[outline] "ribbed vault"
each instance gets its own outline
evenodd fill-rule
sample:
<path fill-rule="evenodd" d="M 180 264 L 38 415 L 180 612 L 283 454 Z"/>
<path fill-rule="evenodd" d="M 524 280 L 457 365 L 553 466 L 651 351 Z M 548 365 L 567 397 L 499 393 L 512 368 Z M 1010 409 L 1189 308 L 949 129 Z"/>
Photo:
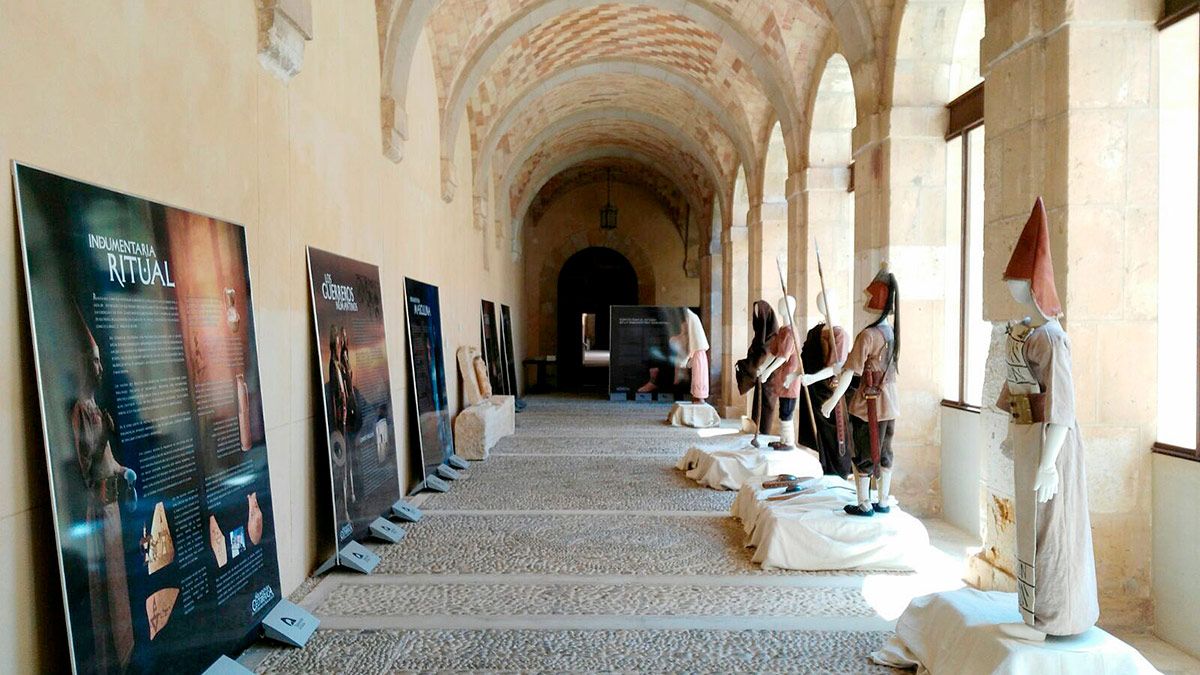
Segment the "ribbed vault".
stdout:
<path fill-rule="evenodd" d="M 394 47 L 397 34 L 412 35 L 411 21 L 421 21 L 432 51 L 439 106 L 444 198 L 455 198 L 453 152 L 461 133 L 470 135 L 473 208 L 481 227 L 495 221 L 515 243 L 529 206 L 559 170 L 585 171 L 576 164 L 627 153 L 645 166 L 670 167 L 659 172 L 691 208 L 718 209 L 721 223 L 730 224 L 734 177 L 743 170 L 751 205 L 762 201 L 763 171 L 769 138 L 777 124 L 791 174 L 806 166 L 811 92 L 832 48 L 845 56 L 856 82 L 855 91 L 871 91 L 882 66 L 875 57 L 892 16 L 893 0 L 469 0 L 379 0 L 382 71 L 384 82 L 384 140 L 404 134 L 398 122 L 389 129 L 389 119 L 402 120 L 402 74 L 405 51 Z M 861 115 L 871 115 L 877 108 L 872 101 L 858 106 Z"/>

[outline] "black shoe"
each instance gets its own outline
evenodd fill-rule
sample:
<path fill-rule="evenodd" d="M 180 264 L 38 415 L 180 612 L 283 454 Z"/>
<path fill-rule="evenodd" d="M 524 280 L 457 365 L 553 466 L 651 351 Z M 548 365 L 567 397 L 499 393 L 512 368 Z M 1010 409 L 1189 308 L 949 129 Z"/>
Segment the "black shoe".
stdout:
<path fill-rule="evenodd" d="M 871 509 L 862 509 L 860 505 L 856 504 L 844 506 L 844 510 L 847 514 L 857 516 L 870 517 L 874 515 L 875 511 Z"/>
<path fill-rule="evenodd" d="M 882 514 L 886 514 L 890 512 L 890 506 L 884 506 L 879 503 L 873 503 L 873 511 Z"/>

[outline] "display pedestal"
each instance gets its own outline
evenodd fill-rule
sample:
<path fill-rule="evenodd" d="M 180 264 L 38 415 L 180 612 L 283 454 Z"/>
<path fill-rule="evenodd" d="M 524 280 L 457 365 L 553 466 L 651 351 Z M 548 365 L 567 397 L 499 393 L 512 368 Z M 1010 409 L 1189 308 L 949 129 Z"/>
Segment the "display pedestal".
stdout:
<path fill-rule="evenodd" d="M 914 570 L 927 554 L 929 545 L 928 531 L 919 520 L 905 512 L 891 499 L 891 512 L 870 517 L 853 516 L 844 512 L 843 507 L 857 502 L 855 492 L 850 482 L 838 477 L 822 477 L 811 489 L 779 501 L 760 500 L 747 545 L 756 548 L 752 559 L 765 569 L 820 570 Z"/>
<path fill-rule="evenodd" d="M 344 567 L 350 570 L 369 575 L 380 562 L 380 557 L 355 540 L 342 546 L 340 551 L 326 561 L 316 570 L 315 575 L 321 575 L 338 566 Z"/>
<path fill-rule="evenodd" d="M 515 433 L 515 406 L 514 397 L 497 395 L 466 408 L 455 418 L 454 429 L 456 455 L 469 460 L 485 460 L 491 448 L 502 438 Z"/>
<path fill-rule="evenodd" d="M 203 675 L 253 675 L 253 671 L 249 670 L 227 655 L 222 655 L 219 659 L 211 664 L 203 673 Z"/>
<path fill-rule="evenodd" d="M 709 428 L 719 426 L 721 422 L 721 418 L 714 407 L 706 403 L 694 403 L 676 402 L 671 408 L 667 417 L 667 423 L 673 426 L 685 426 L 695 428 Z"/>
<path fill-rule="evenodd" d="M 823 471 L 818 456 L 811 450 L 801 447 L 786 451 L 770 450 L 767 445 L 775 437 L 759 436 L 762 448 L 753 448 L 744 437 L 739 441 L 744 447 L 726 450 L 708 450 L 694 446 L 687 451 L 676 467 L 686 471 L 686 476 L 703 486 L 723 490 L 739 490 L 746 482 L 755 478 L 787 474 L 803 477 L 821 476 Z"/>
<path fill-rule="evenodd" d="M 265 638 L 294 647 L 302 647 L 306 645 L 321 622 L 312 613 L 283 598 L 264 618 L 262 626 Z"/>
<path fill-rule="evenodd" d="M 385 518 L 381 517 L 376 519 L 369 525 L 369 529 L 371 536 L 388 543 L 396 543 L 403 539 L 406 533 L 404 529 Z"/>
<path fill-rule="evenodd" d="M 967 588 L 914 598 L 897 622 L 896 633 L 871 658 L 880 664 L 902 668 L 918 667 L 918 672 L 973 674 L 1010 673 L 1043 673 L 1097 675 L 1108 673 L 1149 674 L 1159 672 L 1134 648 L 1096 627 L 1074 637 L 1047 637 L 1044 642 L 1031 642 L 1009 637 L 1002 632 L 1001 624 L 1022 622 L 1014 593 L 985 592 Z"/>
<path fill-rule="evenodd" d="M 424 481 L 423 485 L 423 489 L 427 489 L 432 491 L 444 493 L 449 492 L 451 485 L 437 475 L 428 475 Z"/>
<path fill-rule="evenodd" d="M 419 509 L 403 500 L 399 500 L 391 506 L 392 515 L 407 522 L 416 522 L 420 520 L 423 514 Z"/>

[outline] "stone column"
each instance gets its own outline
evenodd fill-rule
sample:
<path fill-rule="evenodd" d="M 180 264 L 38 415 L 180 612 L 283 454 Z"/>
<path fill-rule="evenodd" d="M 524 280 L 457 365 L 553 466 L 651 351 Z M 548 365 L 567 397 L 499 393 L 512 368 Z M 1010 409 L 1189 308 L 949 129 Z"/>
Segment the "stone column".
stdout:
<path fill-rule="evenodd" d="M 746 412 L 746 398 L 737 391 L 734 363 L 745 355 L 751 332 L 749 304 L 749 277 L 747 272 L 750 260 L 749 227 L 730 227 L 722 232 L 722 297 L 723 305 L 722 342 L 726 346 L 721 360 L 722 416 L 736 418 Z"/>
<path fill-rule="evenodd" d="M 768 299 L 772 296 L 764 296 L 764 292 L 770 290 L 771 286 L 764 286 L 765 280 L 771 279 L 766 274 L 768 270 L 763 266 L 764 236 L 762 217 L 763 206 L 761 202 L 750 204 L 746 214 L 746 225 L 748 232 L 748 284 L 747 291 L 750 304 L 759 299 Z"/>
<path fill-rule="evenodd" d="M 710 373 L 710 402 L 721 402 L 724 390 L 721 375 L 725 357 L 722 321 L 723 313 L 723 274 L 720 243 L 715 241 L 710 250 L 699 258 L 701 289 L 701 319 L 707 331 L 710 345 L 709 355 Z"/>
<path fill-rule="evenodd" d="M 944 109 L 894 107 L 862 119 L 854 131 L 855 183 L 855 283 L 852 295 L 856 329 L 866 325 L 868 316 L 861 308 L 861 292 L 878 271 L 880 262 L 886 260 L 900 285 L 902 348 L 898 383 L 901 413 L 893 446 L 897 457 L 892 489 L 909 510 L 926 516 L 939 513 L 940 413 L 945 296 L 943 255 L 946 240 L 945 219 L 945 177 Z"/>
<path fill-rule="evenodd" d="M 849 191 L 849 171 L 847 167 L 812 167 L 805 172 L 803 199 L 807 224 L 807 242 L 801 242 L 809 264 L 807 270 L 801 269 L 800 274 L 807 286 L 807 293 L 800 305 L 806 308 L 809 325 L 824 321 L 814 301 L 821 287 L 816 261 L 815 246 L 820 245 L 826 287 L 835 300 L 830 306 L 834 321 L 848 331 L 852 330 L 853 309 L 861 294 L 853 288 L 854 256 L 854 209 L 853 196 Z"/>
<path fill-rule="evenodd" d="M 1077 413 L 1086 450 L 1091 517 L 1103 620 L 1106 626 L 1144 626 L 1150 623 L 1150 446 L 1155 441 L 1157 384 L 1157 188 L 1156 31 L 1153 24 L 1161 3 L 1057 3 L 1023 0 L 990 7 L 981 60 L 987 83 L 985 161 L 985 318 L 997 323 L 984 399 L 992 402 L 1002 376 L 1002 324 L 1021 313 L 999 280 L 1036 195 L 1042 194 L 1047 207 L 1058 288 L 1064 304 L 1064 326 L 1071 337 Z M 971 563 L 973 580 L 985 586 L 1010 587 L 1015 546 L 1012 539 L 1012 465 L 1003 448 L 1008 419 L 990 406 L 983 414 L 990 434 L 980 496 L 986 507 L 983 553 Z"/>

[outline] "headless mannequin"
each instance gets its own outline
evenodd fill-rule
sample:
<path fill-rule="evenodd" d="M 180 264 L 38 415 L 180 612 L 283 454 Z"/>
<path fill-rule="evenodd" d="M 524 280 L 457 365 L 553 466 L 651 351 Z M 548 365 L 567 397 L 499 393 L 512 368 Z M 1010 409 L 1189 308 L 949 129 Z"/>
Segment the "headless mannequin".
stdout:
<path fill-rule="evenodd" d="M 874 512 L 886 513 L 890 508 L 888 504 L 892 472 L 890 468 L 881 468 L 878 486 L 878 502 L 873 504 L 870 499 L 870 490 L 871 476 L 861 474 L 855 466 L 854 479 L 859 510 L 864 516 Z M 858 374 L 842 366 L 837 374 L 838 384 L 832 395 L 821 407 L 821 413 L 826 419 L 831 417 L 837 404 L 846 394 L 852 383 L 852 378 Z M 872 317 L 880 316 L 883 312 L 870 307 L 870 298 L 863 302 L 863 310 Z M 880 327 L 887 326 L 889 321 L 885 318 L 876 325 Z"/>
<path fill-rule="evenodd" d="M 1069 427 L 1061 424 L 1047 423 L 1034 488 L 1039 503 L 1047 502 L 1058 493 L 1059 475 L 1056 466 L 1056 461 L 1069 432 Z M 1006 280 L 1011 295 L 1021 306 L 1028 316 L 1023 320 L 1033 327 L 1039 327 L 1049 322 L 1042 315 L 1033 298 L 1030 282 L 1025 280 Z M 1029 641 L 1044 641 L 1046 634 L 1023 622 L 1000 624 L 1001 631 L 1009 636 Z"/>
<path fill-rule="evenodd" d="M 844 359 L 813 373 L 805 373 L 802 377 L 802 382 L 803 386 L 807 387 L 835 376 L 839 374 L 844 363 Z M 827 305 L 825 291 L 818 294 L 816 301 L 817 307 L 820 314 L 825 317 L 829 316 Z M 827 330 L 832 331 L 833 326 L 827 326 Z"/>

